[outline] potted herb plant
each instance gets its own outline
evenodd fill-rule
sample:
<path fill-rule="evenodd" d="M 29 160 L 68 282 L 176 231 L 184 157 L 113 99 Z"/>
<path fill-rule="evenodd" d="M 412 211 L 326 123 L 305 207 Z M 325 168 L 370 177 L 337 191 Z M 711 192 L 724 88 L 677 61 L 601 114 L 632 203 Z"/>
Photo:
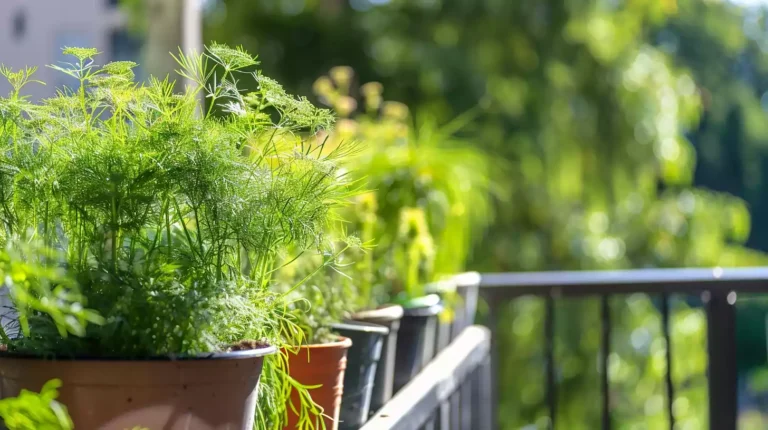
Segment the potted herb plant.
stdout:
<path fill-rule="evenodd" d="M 290 374 L 301 384 L 318 387 L 309 390 L 309 395 L 324 411 L 326 428 L 356 429 L 361 427 L 368 418 L 374 379 L 385 338 L 389 331 L 385 326 L 347 320 L 358 302 L 359 293 L 356 272 L 344 273 L 355 266 L 353 251 L 363 249 L 357 238 L 344 238 L 339 251 L 310 255 L 298 260 L 281 274 L 288 279 L 284 284 L 289 285 L 297 278 L 303 279 L 297 288 L 291 288 L 296 298 L 295 315 L 309 342 L 290 357 Z"/>
<path fill-rule="evenodd" d="M 428 293 L 427 285 L 462 271 L 471 246 L 490 221 L 492 185 L 490 175 L 493 164 L 487 156 L 468 142 L 457 137 L 458 131 L 472 120 L 472 111 L 439 128 L 430 116 L 422 116 L 422 121 L 412 126 L 409 109 L 401 103 L 383 101 L 381 85 L 374 82 L 361 85 L 362 103 L 353 98 L 353 73 L 348 67 L 338 67 L 316 81 L 314 89 L 321 101 L 333 108 L 341 118 L 329 135 L 331 143 L 355 139 L 366 142 L 366 149 L 355 159 L 356 173 L 365 178 L 367 187 L 376 191 L 370 195 L 368 204 L 373 210 L 347 216 L 362 225 L 368 224 L 376 245 L 370 257 L 372 293 L 378 303 L 394 302 L 403 305 L 405 312 L 400 328 L 397 347 L 399 382 L 395 382 L 396 387 L 404 384 L 434 354 L 437 328 L 436 315 L 441 312 L 440 297 Z M 456 295 L 449 290 L 442 293 L 454 304 L 440 315 L 447 318 L 456 306 Z"/>
<path fill-rule="evenodd" d="M 331 113 L 285 93 L 280 85 L 256 71 L 257 59 L 242 50 L 213 43 L 202 54 L 178 55 L 179 74 L 194 84 L 177 93 L 171 79 L 150 78 L 146 84 L 135 84 L 131 62 L 114 62 L 98 67 L 94 49 L 65 48 L 73 62 L 50 66 L 72 78 L 73 88 L 60 88 L 56 96 L 34 104 L 21 93 L 25 86 L 34 83 L 34 69 L 0 69 L 13 87 L 9 96 L 0 100 L 0 245 L 0 269 L 17 313 L 0 334 L 8 350 L 0 354 L 0 391 L 10 397 L 25 389 L 38 390 L 47 379 L 62 379 L 61 398 L 77 428 L 124 429 L 136 426 L 171 429 L 225 429 L 279 428 L 287 422 L 287 411 L 278 407 L 294 394 L 303 399 L 295 408 L 303 421 L 321 413 L 307 395 L 308 389 L 288 375 L 288 351 L 304 342 L 303 333 L 290 311 L 290 298 L 273 288 L 273 275 L 288 248 L 298 250 L 317 247 L 332 208 L 348 194 L 348 180 L 339 171 L 340 151 L 324 151 L 307 136 L 332 123 Z M 239 88 L 243 80 L 255 81 L 256 91 L 244 95 Z"/>

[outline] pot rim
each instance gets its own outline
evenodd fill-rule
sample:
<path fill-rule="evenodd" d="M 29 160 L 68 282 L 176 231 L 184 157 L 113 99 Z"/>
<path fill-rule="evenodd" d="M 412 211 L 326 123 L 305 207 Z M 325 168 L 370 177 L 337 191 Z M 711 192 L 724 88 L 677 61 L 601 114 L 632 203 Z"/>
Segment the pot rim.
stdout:
<path fill-rule="evenodd" d="M 298 348 L 305 349 L 321 349 L 340 348 L 344 348 L 346 349 L 352 346 L 352 339 L 342 336 L 338 336 L 337 341 L 325 343 L 315 344 L 304 344 L 299 346 Z M 287 347 L 291 349 L 296 347 Z"/>
<path fill-rule="evenodd" d="M 388 322 L 398 320 L 402 318 L 404 311 L 402 305 L 392 304 L 388 304 L 378 308 L 362 310 L 353 314 L 352 316 L 352 320 L 357 321 L 372 322 L 376 325 L 376 321 L 386 321 Z"/>
<path fill-rule="evenodd" d="M 343 330 L 376 334 L 386 335 L 389 333 L 389 329 L 385 326 L 378 324 L 360 321 L 348 320 L 343 321 L 343 322 L 331 324 L 330 327 L 335 330 Z"/>
<path fill-rule="evenodd" d="M 4 351 L 0 351 L 0 358 L 32 360 L 57 361 L 93 361 L 116 362 L 153 362 L 178 361 L 230 360 L 245 359 L 262 357 L 273 354 L 278 351 L 275 346 L 265 346 L 259 348 L 247 350 L 220 352 L 201 353 L 192 355 L 176 355 L 172 354 L 130 358 L 125 357 L 97 356 L 54 356 L 38 355 L 30 353 L 19 353 Z"/>
<path fill-rule="evenodd" d="M 438 295 L 434 294 L 430 294 L 409 300 L 413 303 L 410 307 L 408 304 L 403 306 L 404 310 L 404 316 L 413 317 L 425 317 L 438 315 L 444 308 L 442 301 Z"/>
<path fill-rule="evenodd" d="M 404 316 L 413 317 L 425 317 L 436 316 L 441 313 L 444 308 L 442 304 L 434 304 L 436 305 L 422 307 L 408 308 L 404 309 Z"/>

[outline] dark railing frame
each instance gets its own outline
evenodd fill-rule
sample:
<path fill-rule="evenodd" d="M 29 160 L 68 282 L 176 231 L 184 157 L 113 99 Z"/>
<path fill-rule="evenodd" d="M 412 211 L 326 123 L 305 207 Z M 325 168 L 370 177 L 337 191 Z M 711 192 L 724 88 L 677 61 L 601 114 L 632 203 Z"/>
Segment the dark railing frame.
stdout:
<path fill-rule="evenodd" d="M 657 294 L 662 298 L 661 308 L 663 332 L 667 345 L 665 385 L 670 429 L 674 427 L 672 404 L 674 400 L 671 353 L 673 346 L 670 340 L 669 313 L 669 297 L 673 294 L 700 294 L 706 307 L 707 323 L 709 414 L 710 430 L 737 430 L 737 380 L 735 330 L 735 304 L 739 293 L 768 293 L 768 268 L 744 268 L 728 269 L 714 268 L 710 269 L 644 269 L 620 271 L 596 271 L 517 273 L 492 273 L 480 275 L 480 295 L 489 305 L 491 330 L 496 333 L 495 316 L 501 303 L 527 295 L 533 295 L 545 298 L 545 345 L 547 405 L 552 423 L 551 428 L 555 428 L 557 388 L 555 378 L 554 343 L 555 299 L 567 296 L 598 296 L 602 300 L 600 304 L 602 325 L 600 355 L 601 360 L 602 430 L 611 430 L 612 426 L 607 366 L 610 349 L 611 325 L 610 296 L 634 293 Z M 493 346 L 492 356 L 495 362 L 497 355 Z"/>

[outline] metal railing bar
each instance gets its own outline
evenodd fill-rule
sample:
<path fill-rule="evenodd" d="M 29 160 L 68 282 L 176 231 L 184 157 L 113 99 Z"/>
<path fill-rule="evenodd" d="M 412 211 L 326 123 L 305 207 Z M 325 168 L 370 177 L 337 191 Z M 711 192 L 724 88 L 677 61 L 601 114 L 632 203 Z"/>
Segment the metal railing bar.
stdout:
<path fill-rule="evenodd" d="M 555 426 L 557 409 L 557 393 L 555 369 L 555 308 L 554 303 L 555 299 L 548 295 L 545 299 L 545 354 L 546 376 L 546 386 L 547 406 L 549 411 L 550 421 L 550 429 L 555 430 Z"/>
<path fill-rule="evenodd" d="M 514 298 L 525 295 L 589 295 L 643 293 L 697 293 L 708 290 L 715 291 L 768 292 L 768 268 L 736 268 L 724 269 L 718 268 L 702 269 L 642 269 L 619 271 L 528 272 L 514 273 L 487 273 L 481 275 L 480 291 L 485 297 L 497 300 Z"/>
<path fill-rule="evenodd" d="M 404 387 L 361 428 L 361 430 L 417 430 L 427 423 L 441 404 L 448 400 L 484 362 L 489 357 L 491 333 L 486 327 L 471 326 L 466 329 L 415 377 Z"/>
<path fill-rule="evenodd" d="M 492 403 L 491 391 L 487 388 L 494 384 L 491 373 L 491 358 L 489 354 L 485 359 L 477 371 L 477 377 L 475 384 L 477 404 L 478 425 L 475 430 L 492 430 L 496 429 L 494 410 Z"/>
<path fill-rule="evenodd" d="M 461 405 L 459 396 L 459 392 L 457 391 L 450 396 L 450 428 L 452 429 L 459 430 L 461 421 Z"/>
<path fill-rule="evenodd" d="M 490 367 L 489 372 L 492 383 L 490 385 L 490 396 L 491 402 L 490 406 L 491 414 L 491 423 L 492 429 L 496 429 L 498 425 L 498 408 L 500 400 L 499 392 L 501 388 L 497 381 L 500 374 L 499 367 L 500 359 L 498 338 L 499 328 L 499 317 L 504 310 L 504 305 L 509 305 L 509 302 L 504 302 L 500 307 L 498 303 L 492 302 L 488 302 L 488 312 L 485 321 L 485 326 L 489 329 L 492 336 L 490 342 L 490 354 L 489 352 Z"/>
<path fill-rule="evenodd" d="M 472 430 L 476 424 L 473 417 L 474 413 L 472 409 L 473 395 L 473 391 L 471 385 L 465 382 L 458 390 L 460 399 L 460 408 L 461 412 L 460 419 L 460 425 L 459 430 Z"/>
<path fill-rule="evenodd" d="M 665 380 L 667 403 L 667 411 L 669 426 L 669 430 L 674 430 L 675 422 L 673 410 L 674 397 L 674 385 L 672 375 L 672 349 L 670 315 L 669 302 L 670 298 L 668 294 L 661 294 L 661 306 L 662 328 L 666 344 L 666 361 L 667 365 L 665 373 Z"/>
<path fill-rule="evenodd" d="M 709 428 L 713 430 L 737 430 L 737 373 L 735 332 L 736 334 L 735 308 L 736 294 L 732 292 L 711 292 L 707 301 L 707 337 L 708 361 Z"/>
<path fill-rule="evenodd" d="M 600 351 L 600 377 L 602 401 L 602 430 L 611 430 L 610 392 L 609 369 L 609 360 L 611 340 L 611 323 L 610 300 L 609 295 L 603 295 L 600 299 L 600 308 L 602 333 Z"/>

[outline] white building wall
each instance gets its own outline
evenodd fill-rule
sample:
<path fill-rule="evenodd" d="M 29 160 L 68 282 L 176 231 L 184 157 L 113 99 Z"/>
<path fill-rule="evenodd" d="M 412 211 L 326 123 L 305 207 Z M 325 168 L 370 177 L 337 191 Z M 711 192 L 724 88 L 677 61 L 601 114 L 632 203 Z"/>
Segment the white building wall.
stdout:
<path fill-rule="evenodd" d="M 110 42 L 113 32 L 124 27 L 125 20 L 113 1 L 107 0 L 0 0 L 0 63 L 15 68 L 26 66 L 38 66 L 37 78 L 47 83 L 47 86 L 33 85 L 27 87 L 26 93 L 36 99 L 53 95 L 55 87 L 70 82 L 61 73 L 44 66 L 64 60 L 60 49 L 64 46 L 96 47 L 102 53 L 97 63 L 102 64 L 112 59 Z M 16 23 L 20 18 L 24 22 L 21 34 L 16 34 Z M 0 94 L 5 95 L 8 87 L 3 81 L 0 85 Z"/>

